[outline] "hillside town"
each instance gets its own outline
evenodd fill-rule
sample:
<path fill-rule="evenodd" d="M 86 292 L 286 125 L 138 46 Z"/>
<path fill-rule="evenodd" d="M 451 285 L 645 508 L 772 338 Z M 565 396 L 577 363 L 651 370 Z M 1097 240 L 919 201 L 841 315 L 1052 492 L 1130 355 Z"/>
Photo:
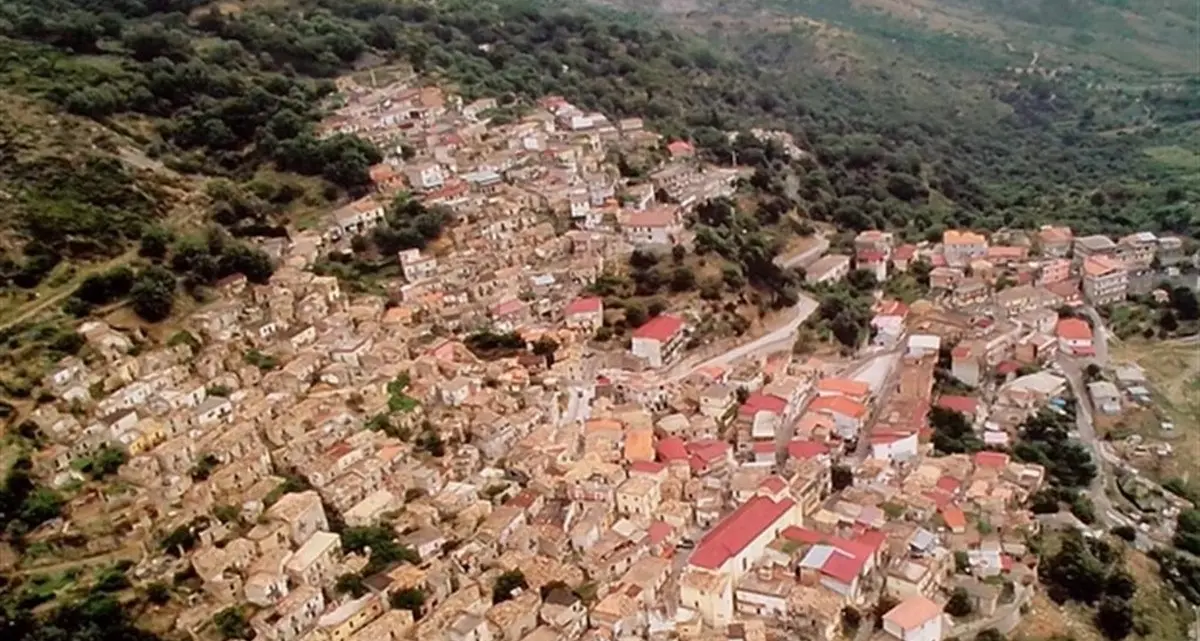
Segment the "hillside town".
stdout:
<path fill-rule="evenodd" d="M 1138 296 L 1170 299 L 1170 285 L 1193 286 L 1195 265 L 1183 239 L 1142 233 L 1113 240 L 1056 226 L 990 233 L 951 228 L 938 238 L 908 244 L 887 231 L 863 230 L 840 248 L 819 228 L 797 268 L 808 288 L 795 306 L 773 311 L 743 336 L 697 340 L 706 303 L 681 296 L 629 329 L 625 340 L 596 340 L 627 317 L 591 288 L 604 274 L 623 269 L 634 251 L 670 254 L 695 242 L 689 219 L 703 202 L 734 196 L 752 170 L 703 163 L 689 142 L 662 138 L 635 119 L 614 121 L 553 96 L 514 116 L 490 98 L 469 103 L 441 88 L 401 82 L 372 89 L 346 81 L 325 133 L 356 133 L 389 153 L 371 172 L 374 192 L 329 212 L 317 225 L 265 245 L 278 266 L 266 285 L 235 275 L 217 284 L 217 299 L 194 310 L 166 344 L 149 346 L 143 336 L 91 319 L 79 329 L 95 359 L 66 358 L 43 381 L 55 398 L 30 416 L 50 443 L 34 462 L 59 488 L 86 481 L 78 463 L 114 448 L 128 456 L 117 474 L 124 492 L 81 495 L 55 529 L 84 528 L 78 515 L 99 513 L 139 549 L 134 575 L 143 581 L 183 581 L 194 588 L 174 627 L 200 639 L 219 622 L 240 619 L 242 636 L 268 641 L 592 641 L 622 639 L 771 639 L 938 641 L 1015 628 L 1040 585 L 1033 535 L 1078 520 L 1068 508 L 1032 509 L 1059 473 L 1015 454 L 1032 421 L 1065 420 L 1097 471 L 1079 490 L 1095 504 L 1095 525 L 1135 527 L 1140 542 L 1170 541 L 1173 515 L 1192 505 L 1175 495 L 1148 516 L 1109 500 L 1104 481 L 1123 467 L 1122 455 L 1098 437 L 1092 420 L 1144 402 L 1146 381 L 1110 362 L 1102 308 Z M 351 256 L 406 198 L 449 216 L 440 238 L 388 255 L 400 275 L 377 291 L 321 272 L 331 256 Z M 796 350 L 796 334 L 815 318 L 823 293 L 862 271 L 874 276 L 869 337 L 852 350 Z M 614 158 L 641 156 L 657 164 L 640 182 L 624 177 Z M 909 301 L 885 294 L 884 284 L 902 276 L 919 282 L 921 296 Z M 754 133 L 804 155 L 784 133 Z"/>

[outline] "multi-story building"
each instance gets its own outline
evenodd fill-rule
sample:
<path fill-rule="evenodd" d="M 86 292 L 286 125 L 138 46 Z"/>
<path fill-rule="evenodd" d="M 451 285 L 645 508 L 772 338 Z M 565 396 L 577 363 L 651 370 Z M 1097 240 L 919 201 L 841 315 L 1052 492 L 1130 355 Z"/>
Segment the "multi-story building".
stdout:
<path fill-rule="evenodd" d="M 1116 250 L 1116 258 L 1131 267 L 1135 265 L 1149 266 L 1154 260 L 1158 247 L 1158 238 L 1151 232 L 1138 232 L 1119 239 Z"/>
<path fill-rule="evenodd" d="M 1157 256 L 1160 263 L 1164 266 L 1168 266 L 1175 265 L 1185 260 L 1182 238 L 1170 236 L 1158 237 L 1158 245 Z"/>
<path fill-rule="evenodd" d="M 734 613 L 734 586 L 764 554 L 768 545 L 787 527 L 801 525 L 802 517 L 797 503 L 785 494 L 786 487 L 782 480 L 775 478 L 779 487 L 771 487 L 766 481 L 759 493 L 721 521 L 701 539 L 688 560 L 688 565 L 680 582 L 680 604 L 699 613 L 702 619 L 710 625 L 725 625 L 732 620 Z"/>
<path fill-rule="evenodd" d="M 1106 256 L 1096 255 L 1085 259 L 1083 266 L 1083 290 L 1085 298 L 1091 305 L 1106 305 L 1122 301 L 1126 298 L 1128 286 L 1128 272 L 1122 263 Z"/>
<path fill-rule="evenodd" d="M 866 251 L 881 252 L 886 255 L 891 253 L 894 243 L 894 238 L 892 233 L 878 230 L 866 230 L 859 233 L 855 240 L 855 246 L 856 252 Z"/>
<path fill-rule="evenodd" d="M 1038 285 L 1044 285 L 1065 281 L 1070 277 L 1071 263 L 1068 259 L 1059 258 L 1042 263 L 1038 279 Z"/>
<path fill-rule="evenodd" d="M 1076 260 L 1082 260 L 1092 256 L 1105 256 L 1110 257 L 1115 255 L 1117 245 L 1109 237 L 1101 235 L 1092 235 L 1078 238 L 1074 240 L 1073 249 L 1074 256 Z"/>
<path fill-rule="evenodd" d="M 641 212 L 636 212 L 630 215 L 621 229 L 630 243 L 636 246 L 647 245 L 673 245 L 679 241 L 683 226 L 678 215 L 678 209 L 671 207 L 660 207 Z"/>
<path fill-rule="evenodd" d="M 646 361 L 649 366 L 657 368 L 672 362 L 680 353 L 685 342 L 685 325 L 682 319 L 667 314 L 656 317 L 634 330 L 631 343 L 631 351 L 633 355 Z"/>
<path fill-rule="evenodd" d="M 955 266 L 961 266 L 969 264 L 973 260 L 986 257 L 988 250 L 987 240 L 983 235 L 970 231 L 946 230 L 943 235 L 942 248 L 945 259 L 948 265 Z"/>
<path fill-rule="evenodd" d="M 827 283 L 839 281 L 849 273 L 850 267 L 850 256 L 834 254 L 822 257 L 811 265 L 805 270 L 806 282 L 813 284 Z"/>
<path fill-rule="evenodd" d="M 1069 227 L 1050 226 L 1042 226 L 1038 233 L 1038 241 L 1042 254 L 1049 257 L 1062 258 L 1067 257 L 1070 253 L 1072 245 L 1073 233 Z"/>

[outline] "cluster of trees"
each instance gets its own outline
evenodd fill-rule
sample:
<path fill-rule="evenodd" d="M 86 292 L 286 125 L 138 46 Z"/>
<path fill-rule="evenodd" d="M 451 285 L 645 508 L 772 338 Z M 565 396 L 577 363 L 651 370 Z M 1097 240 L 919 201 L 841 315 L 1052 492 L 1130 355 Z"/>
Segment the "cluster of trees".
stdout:
<path fill-rule="evenodd" d="M 1177 518 L 1176 530 L 1174 539 L 1174 543 L 1177 547 L 1194 555 L 1200 556 L 1200 509 L 1194 509 L 1182 510 Z"/>
<path fill-rule="evenodd" d="M 88 152 L 78 159 L 48 154 L 29 159 L 18 156 L 19 146 L 13 142 L 13 147 L 0 151 L 0 182 L 11 199 L 6 206 L 16 213 L 5 220 L 21 238 L 17 253 L 0 252 L 0 287 L 34 288 L 63 260 L 115 257 L 127 244 L 141 237 L 149 223 L 157 218 L 166 199 L 154 186 L 137 180 L 120 161 Z"/>
<path fill-rule="evenodd" d="M 114 592 L 128 586 L 128 581 L 121 570 L 104 572 L 100 581 L 82 596 L 48 609 L 35 609 L 22 606 L 18 582 L 7 582 L 0 590 L 0 624 L 4 627 L 6 636 L 14 641 L 56 641 L 64 639 L 75 641 L 158 641 L 159 637 L 136 626 L 128 611 Z"/>
<path fill-rule="evenodd" d="M 402 193 L 395 198 L 388 208 L 386 215 L 386 224 L 377 226 L 368 237 L 357 237 L 351 241 L 356 251 L 364 251 L 370 244 L 381 256 L 392 257 L 400 251 L 413 248 L 422 249 L 441 235 L 442 231 L 452 218 L 452 212 L 443 206 L 428 207 L 407 194 Z"/>
<path fill-rule="evenodd" d="M 494 605 L 509 600 L 517 596 L 513 593 L 518 589 L 523 590 L 529 589 L 529 585 L 522 571 L 517 569 L 504 572 L 498 577 L 493 585 L 492 598 Z"/>
<path fill-rule="evenodd" d="M 1079 442 L 1071 438 L 1069 433 L 1074 419 L 1070 412 L 1062 414 L 1050 409 L 1042 409 L 1021 426 L 1018 443 L 1013 447 L 1013 455 L 1020 461 L 1039 464 L 1046 467 L 1049 485 L 1068 488 L 1083 488 L 1088 486 L 1097 474 L 1096 465 L 1087 449 Z"/>
<path fill-rule="evenodd" d="M 873 293 L 877 285 L 876 279 L 872 273 L 862 270 L 854 270 L 844 281 L 819 285 L 814 290 L 820 301 L 817 311 L 809 320 L 809 324 L 822 331 L 828 331 L 831 336 L 846 349 L 855 349 L 871 334 Z"/>
<path fill-rule="evenodd" d="M 274 267 L 269 257 L 259 249 L 229 238 L 222 230 L 214 228 L 202 237 L 188 237 L 175 242 L 168 250 L 165 244 L 169 236 L 154 233 L 143 238 L 159 239 L 143 245 L 142 255 L 152 256 L 156 263 L 170 264 L 170 270 L 161 264 L 139 265 L 136 270 L 128 266 L 120 266 L 87 276 L 64 305 L 65 310 L 78 316 L 87 315 L 93 308 L 128 298 L 135 312 L 144 319 L 153 322 L 164 320 L 172 312 L 177 286 L 177 273 L 186 287 L 194 293 L 199 286 L 210 285 L 229 275 L 240 273 L 253 283 L 265 283 L 273 272 Z"/>
<path fill-rule="evenodd" d="M 60 515 L 64 500 L 60 494 L 53 490 L 39 485 L 32 475 L 32 460 L 23 455 L 17 458 L 3 480 L 3 484 L 0 488 L 0 524 L 6 537 L 19 542 L 25 534 L 42 524 Z"/>
<path fill-rule="evenodd" d="M 941 454 L 973 453 L 984 449 L 984 444 L 975 432 L 968 418 L 962 413 L 957 411 L 935 406 L 930 409 L 928 422 L 933 432 L 932 442 L 936 450 Z"/>
<path fill-rule="evenodd" d="M 774 228 L 763 225 L 759 217 L 743 212 L 728 198 L 718 198 L 701 203 L 695 210 L 695 252 L 701 256 L 711 252 L 719 255 L 737 267 L 739 272 L 725 277 L 727 282 L 743 279 L 756 287 L 772 294 L 772 305 L 777 308 L 790 307 L 798 302 L 797 289 L 800 282 L 795 273 L 779 267 L 775 260 L 782 248 L 784 239 Z"/>
<path fill-rule="evenodd" d="M 1042 563 L 1040 575 L 1051 599 L 1059 603 L 1070 601 L 1096 606 L 1095 622 L 1107 638 L 1115 640 L 1123 639 L 1134 631 L 1135 624 L 1132 600 L 1138 587 L 1132 576 L 1124 569 L 1121 549 L 1100 538 L 1085 537 L 1077 530 L 1072 529 L 1064 533 L 1059 550 Z"/>
<path fill-rule="evenodd" d="M 420 563 L 419 555 L 412 549 L 399 543 L 395 529 L 386 524 L 373 526 L 344 528 L 340 534 L 343 550 L 350 552 L 360 552 L 369 549 L 370 556 L 367 564 L 360 573 L 365 578 L 401 562 L 412 564 Z"/>
<path fill-rule="evenodd" d="M 1160 547 L 1151 552 L 1151 557 L 1159 564 L 1159 571 L 1162 578 L 1178 592 L 1194 605 L 1200 605 L 1200 562 L 1194 557 L 1166 547 Z"/>

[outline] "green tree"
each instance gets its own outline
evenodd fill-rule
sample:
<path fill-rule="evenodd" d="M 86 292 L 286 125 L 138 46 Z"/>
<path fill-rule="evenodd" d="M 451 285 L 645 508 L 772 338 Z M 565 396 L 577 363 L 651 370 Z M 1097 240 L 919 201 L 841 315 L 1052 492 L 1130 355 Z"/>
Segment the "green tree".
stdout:
<path fill-rule="evenodd" d="M 511 599 L 515 596 L 513 592 L 519 589 L 528 589 L 528 584 L 524 575 L 520 570 L 511 570 L 503 573 L 497 578 L 493 586 L 492 597 L 494 605 Z"/>
<path fill-rule="evenodd" d="M 145 320 L 152 322 L 161 321 L 169 317 L 173 308 L 175 289 L 175 277 L 169 271 L 157 266 L 151 266 L 139 274 L 130 292 L 131 299 L 134 311 Z"/>
<path fill-rule="evenodd" d="M 950 597 L 945 606 L 945 612 L 955 617 L 964 617 L 970 615 L 974 610 L 974 605 L 967 590 L 961 587 L 956 587 L 952 592 Z"/>
<path fill-rule="evenodd" d="M 254 635 L 253 629 L 248 623 L 244 613 L 240 607 L 235 606 L 223 609 L 214 615 L 213 623 L 223 639 L 251 639 Z"/>
<path fill-rule="evenodd" d="M 1180 512 L 1177 518 L 1174 542 L 1176 546 L 1193 554 L 1200 555 L 1200 509 L 1188 509 Z"/>
<path fill-rule="evenodd" d="M 1134 613 L 1132 603 L 1128 600 L 1106 595 L 1100 602 L 1096 612 L 1095 619 L 1096 624 L 1106 638 L 1116 641 L 1126 638 L 1133 630 L 1134 624 Z"/>
<path fill-rule="evenodd" d="M 335 586 L 335 591 L 340 594 L 347 594 L 354 598 L 362 597 L 368 590 L 364 582 L 362 575 L 357 573 L 347 573 L 338 577 Z"/>
<path fill-rule="evenodd" d="M 423 610 L 426 600 L 426 596 L 424 592 L 418 588 L 408 588 L 391 594 L 389 600 L 391 607 L 395 609 L 403 609 L 408 610 L 413 613 L 414 620 L 419 620 L 423 614 Z"/>

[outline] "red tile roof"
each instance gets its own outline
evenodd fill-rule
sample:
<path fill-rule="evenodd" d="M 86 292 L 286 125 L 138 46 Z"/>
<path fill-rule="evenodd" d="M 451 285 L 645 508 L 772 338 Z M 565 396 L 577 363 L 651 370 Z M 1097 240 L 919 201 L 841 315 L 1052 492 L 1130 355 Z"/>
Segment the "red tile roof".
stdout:
<path fill-rule="evenodd" d="M 887 257 L 885 253 L 878 250 L 863 249 L 858 251 L 856 255 L 858 262 L 863 263 L 876 263 L 885 261 Z"/>
<path fill-rule="evenodd" d="M 656 448 L 658 456 L 662 461 L 669 463 L 675 461 L 687 460 L 689 455 L 685 444 L 679 437 L 669 436 L 659 441 Z"/>
<path fill-rule="evenodd" d="M 975 415 L 978 405 L 978 399 L 973 397 L 950 395 L 941 395 L 936 402 L 936 406 L 943 409 L 954 411 L 969 415 Z"/>
<path fill-rule="evenodd" d="M 776 447 L 774 442 L 769 440 L 765 440 L 763 441 L 755 441 L 752 445 L 752 451 L 756 453 L 773 453 Z"/>
<path fill-rule="evenodd" d="M 788 498 L 777 502 L 766 496 L 755 496 L 740 507 L 722 521 L 701 539 L 689 559 L 691 565 L 713 570 L 717 570 L 731 558 L 742 552 L 749 544 L 791 510 L 795 503 Z"/>
<path fill-rule="evenodd" d="M 1085 321 L 1078 318 L 1063 318 L 1058 321 L 1056 328 L 1056 333 L 1059 338 L 1070 340 L 1092 340 L 1093 336 L 1092 327 Z"/>
<path fill-rule="evenodd" d="M 818 381 L 817 388 L 819 392 L 833 393 L 855 397 L 866 397 L 870 392 L 870 387 L 867 383 L 851 379 L 843 378 L 825 378 Z"/>
<path fill-rule="evenodd" d="M 794 440 L 788 443 L 787 448 L 788 455 L 792 458 L 800 460 L 807 460 L 821 455 L 826 454 L 831 450 L 825 445 L 818 442 L 803 440 Z"/>
<path fill-rule="evenodd" d="M 682 330 L 684 324 L 681 318 L 669 315 L 660 315 L 650 320 L 633 331 L 632 337 L 654 340 L 661 342 L 665 342 Z"/>
<path fill-rule="evenodd" d="M 725 457 L 729 449 L 729 444 L 725 442 L 714 439 L 704 439 L 690 443 L 686 446 L 689 453 L 707 463 L 713 462 Z"/>
<path fill-rule="evenodd" d="M 673 156 L 689 155 L 694 153 L 694 147 L 689 143 L 685 141 L 673 141 L 667 145 L 669 153 Z"/>
<path fill-rule="evenodd" d="M 574 300 L 566 306 L 564 313 L 567 317 L 576 314 L 601 312 L 603 303 L 602 298 L 596 297 L 583 297 Z"/>
<path fill-rule="evenodd" d="M 1002 452 L 982 451 L 975 454 L 973 458 L 974 464 L 978 467 L 1003 468 L 1009 463 L 1009 455 Z"/>
<path fill-rule="evenodd" d="M 939 478 L 935 485 L 936 488 L 945 492 L 952 494 L 958 491 L 961 486 L 961 482 L 957 479 L 951 476 L 944 475 Z"/>
<path fill-rule="evenodd" d="M 999 375 L 1007 375 L 1020 369 L 1020 364 L 1015 361 L 1010 360 L 1006 360 L 997 365 L 996 370 Z"/>
<path fill-rule="evenodd" d="M 663 521 L 659 520 L 651 523 L 648 529 L 648 534 L 651 544 L 656 544 L 661 542 L 671 535 L 674 529 L 671 525 Z"/>
<path fill-rule="evenodd" d="M 896 248 L 893 254 L 894 258 L 898 260 L 909 260 L 916 254 L 916 246 L 909 244 L 905 244 Z"/>
<path fill-rule="evenodd" d="M 491 315 L 495 317 L 505 316 L 517 312 L 525 307 L 525 303 L 518 299 L 514 299 L 495 304 L 491 309 Z"/>
<path fill-rule="evenodd" d="M 829 556 L 821 568 L 821 572 L 843 583 L 848 584 L 852 583 L 861 572 L 866 562 L 866 558 L 861 558 L 839 550 Z"/>
<path fill-rule="evenodd" d="M 627 220 L 627 227 L 646 227 L 650 228 L 667 227 L 674 225 L 679 221 L 674 208 L 659 207 L 661 208 L 650 209 L 645 211 L 632 213 Z"/>
<path fill-rule="evenodd" d="M 880 531 L 876 530 L 867 530 L 857 537 L 855 541 L 877 552 L 883 548 L 887 541 L 887 535 Z"/>
<path fill-rule="evenodd" d="M 772 475 L 767 477 L 760 482 L 759 487 L 765 489 L 774 494 L 778 494 L 784 492 L 787 488 L 787 484 L 783 479 L 776 475 Z"/>
<path fill-rule="evenodd" d="M 856 419 L 861 419 L 866 413 L 866 407 L 859 403 L 846 397 L 838 396 L 829 396 L 827 397 L 818 397 L 811 402 L 808 408 L 809 411 L 834 413 Z"/>
<path fill-rule="evenodd" d="M 787 406 L 786 400 L 776 396 L 756 392 L 749 395 L 746 400 L 739 409 L 739 413 L 745 416 L 752 417 L 762 410 L 780 416 L 782 416 Z"/>

